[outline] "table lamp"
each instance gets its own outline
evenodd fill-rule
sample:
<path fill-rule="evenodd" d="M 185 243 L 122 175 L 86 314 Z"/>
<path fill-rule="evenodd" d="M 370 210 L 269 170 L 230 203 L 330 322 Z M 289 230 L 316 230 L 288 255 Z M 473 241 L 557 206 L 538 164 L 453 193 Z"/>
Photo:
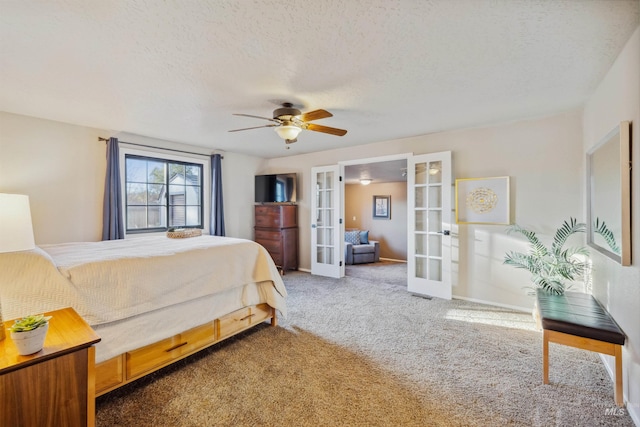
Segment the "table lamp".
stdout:
<path fill-rule="evenodd" d="M 23 251 L 33 249 L 35 246 L 28 196 L 24 195 L 0 193 L 0 253 Z M 0 302 L 0 340 L 5 339 L 5 328 L 3 323 L 1 301 Z"/>

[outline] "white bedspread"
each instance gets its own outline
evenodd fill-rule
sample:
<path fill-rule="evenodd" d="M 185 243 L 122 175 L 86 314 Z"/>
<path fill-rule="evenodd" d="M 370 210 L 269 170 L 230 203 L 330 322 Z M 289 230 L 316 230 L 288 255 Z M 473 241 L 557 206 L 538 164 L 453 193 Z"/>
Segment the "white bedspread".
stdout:
<path fill-rule="evenodd" d="M 45 311 L 72 305 L 89 324 L 96 325 L 115 321 L 252 283 L 270 282 L 276 295 L 267 296 L 267 303 L 286 314 L 284 303 L 286 290 L 272 259 L 263 247 L 249 240 L 210 236 L 203 236 L 185 239 L 170 239 L 163 236 L 152 236 L 113 241 L 46 245 L 31 251 L 0 255 L 0 267 L 4 271 L 0 280 L 0 293 L 6 318 L 22 316 L 29 306 L 27 315 L 37 311 Z"/>

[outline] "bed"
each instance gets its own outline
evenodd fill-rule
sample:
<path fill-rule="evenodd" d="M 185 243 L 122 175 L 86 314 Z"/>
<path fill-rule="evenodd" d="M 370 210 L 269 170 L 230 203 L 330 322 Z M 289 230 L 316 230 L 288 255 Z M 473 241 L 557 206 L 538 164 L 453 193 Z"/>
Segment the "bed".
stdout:
<path fill-rule="evenodd" d="M 164 236 L 152 236 L 113 241 L 43 245 L 29 251 L 0 254 L 0 297 L 4 318 L 8 319 L 72 306 L 103 339 L 96 346 L 96 395 L 101 395 L 240 332 L 268 320 L 275 326 L 277 322 L 277 311 L 286 316 L 286 290 L 276 266 L 266 250 L 255 242 L 242 239 L 212 236 L 202 236 L 183 239 L 171 239 Z"/>

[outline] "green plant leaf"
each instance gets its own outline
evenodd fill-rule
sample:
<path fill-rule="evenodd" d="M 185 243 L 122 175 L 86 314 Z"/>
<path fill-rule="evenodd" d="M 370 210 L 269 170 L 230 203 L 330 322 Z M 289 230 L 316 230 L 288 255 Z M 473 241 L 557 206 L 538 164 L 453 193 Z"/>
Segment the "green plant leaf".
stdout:
<path fill-rule="evenodd" d="M 594 232 L 601 235 L 605 240 L 607 244 L 613 252 L 619 255 L 620 253 L 620 249 L 617 243 L 614 235 L 612 231 L 608 229 L 604 221 L 600 222 L 599 218 L 596 218 L 594 225 Z"/>
<path fill-rule="evenodd" d="M 586 232 L 586 224 L 582 223 L 571 217 L 568 221 L 564 221 L 560 227 L 555 232 L 551 248 L 547 248 L 538 238 L 535 232 L 526 229 L 516 224 L 507 229 L 507 233 L 518 233 L 525 237 L 529 243 L 528 254 L 511 251 L 505 255 L 504 264 L 510 265 L 514 267 L 528 270 L 532 275 L 531 279 L 536 288 L 540 288 L 554 294 L 562 294 L 571 287 L 572 282 L 583 276 L 587 270 L 589 253 L 587 247 L 580 247 L 564 248 L 568 240 L 573 234 Z"/>
<path fill-rule="evenodd" d="M 24 332 L 36 329 L 46 324 L 50 320 L 52 316 L 45 316 L 42 314 L 37 315 L 33 315 L 27 316 L 15 321 L 13 325 L 8 329 L 12 332 Z"/>
<path fill-rule="evenodd" d="M 544 256 L 548 251 L 546 247 L 539 241 L 535 232 L 527 230 L 523 228 L 516 224 L 514 224 L 506 230 L 508 234 L 514 233 L 518 233 L 523 235 L 527 239 L 531 245 L 533 252 L 540 256 Z"/>
<path fill-rule="evenodd" d="M 568 223 L 566 220 L 561 227 L 557 229 L 555 234 L 554 239 L 551 250 L 554 253 L 559 253 L 569 237 L 574 234 L 580 232 L 586 232 L 586 224 L 582 223 L 578 223 L 576 219 L 571 217 Z"/>

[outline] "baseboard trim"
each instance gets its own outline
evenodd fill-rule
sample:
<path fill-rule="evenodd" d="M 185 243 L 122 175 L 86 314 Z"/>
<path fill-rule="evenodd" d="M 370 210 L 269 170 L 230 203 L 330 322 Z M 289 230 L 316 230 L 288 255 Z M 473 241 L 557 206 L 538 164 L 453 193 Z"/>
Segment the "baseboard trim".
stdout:
<path fill-rule="evenodd" d="M 296 270 L 308 273 L 311 273 L 311 270 L 309 269 L 303 268 L 299 268 Z"/>
<path fill-rule="evenodd" d="M 629 405 L 627 395 L 623 386 L 623 401 L 625 405 L 625 408 L 632 420 L 636 426 L 640 426 L 640 407 L 637 405 Z M 613 368 L 610 364 L 605 354 L 599 353 L 598 354 L 613 384 L 615 384 L 615 378 Z M 613 400 L 611 403 L 611 408 L 618 408 Z M 625 359 L 624 354 L 622 359 Z M 623 381 L 625 380 L 623 377 Z"/>
<path fill-rule="evenodd" d="M 637 405 L 631 405 L 631 408 L 628 408 L 629 405 L 625 407 L 635 425 L 638 427 L 640 427 L 640 407 Z M 625 401 L 626 403 L 626 398 Z"/>
<path fill-rule="evenodd" d="M 529 308 L 511 305 L 498 303 L 484 300 L 453 295 L 452 297 L 455 299 L 463 300 L 471 302 L 477 303 L 494 306 L 504 308 L 510 309 L 527 313 L 531 313 L 534 307 L 529 307 Z"/>

